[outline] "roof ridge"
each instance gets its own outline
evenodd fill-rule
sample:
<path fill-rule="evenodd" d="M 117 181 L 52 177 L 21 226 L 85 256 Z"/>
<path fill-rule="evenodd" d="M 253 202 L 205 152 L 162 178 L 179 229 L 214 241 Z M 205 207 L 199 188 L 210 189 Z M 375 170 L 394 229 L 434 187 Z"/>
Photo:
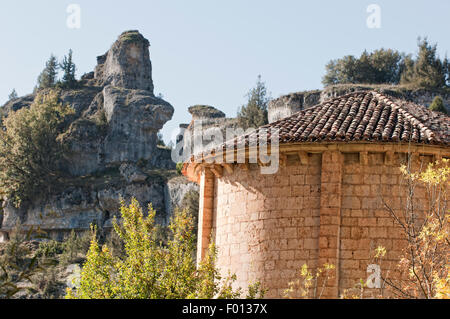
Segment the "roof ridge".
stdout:
<path fill-rule="evenodd" d="M 250 141 L 257 141 L 258 136 L 273 136 L 267 129 L 275 129 L 278 133 L 278 139 L 280 143 L 309 142 L 358 142 L 362 143 L 373 142 L 417 143 L 422 144 L 450 145 L 450 118 L 438 116 L 424 106 L 417 104 L 417 110 L 414 103 L 376 90 L 357 90 L 346 94 L 334 97 L 298 111 L 286 117 L 259 127 L 241 135 L 226 141 L 220 146 L 223 150 L 228 145 L 237 147 L 238 143 L 244 142 L 245 147 L 249 146 Z"/>
<path fill-rule="evenodd" d="M 383 102 L 390 106 L 398 111 L 409 120 L 420 128 L 420 130 L 424 132 L 429 140 L 435 137 L 436 137 L 435 134 L 431 128 L 430 128 L 415 116 L 401 106 L 396 103 L 392 98 L 383 94 L 379 92 L 375 91 L 371 90 L 373 91 L 370 91 L 373 95 L 379 99 L 383 100 Z"/>
<path fill-rule="evenodd" d="M 367 90 L 360 90 L 352 92 L 346 94 L 333 97 L 323 101 L 323 102 L 304 108 L 283 118 L 277 120 L 273 122 L 266 124 L 260 127 L 270 126 L 273 124 L 278 123 L 289 118 L 291 118 L 295 116 L 295 115 L 309 110 L 315 108 L 319 106 L 322 106 L 334 100 L 339 99 L 357 94 L 368 93 L 372 93 L 375 91 Z"/>

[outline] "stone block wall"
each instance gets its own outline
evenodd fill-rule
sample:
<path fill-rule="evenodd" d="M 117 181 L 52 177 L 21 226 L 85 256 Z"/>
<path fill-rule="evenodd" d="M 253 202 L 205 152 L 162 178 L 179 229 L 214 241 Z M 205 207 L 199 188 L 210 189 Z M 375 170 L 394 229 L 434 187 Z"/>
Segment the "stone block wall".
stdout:
<path fill-rule="evenodd" d="M 219 251 L 218 265 L 226 275 L 228 269 L 238 277 L 237 286 L 248 287 L 248 282 L 262 280 L 269 289 L 268 298 L 280 297 L 303 264 L 307 263 L 312 267 L 316 267 L 318 252 L 320 194 L 321 158 L 320 154 L 310 154 L 308 165 L 295 165 L 296 161 L 291 166 L 281 167 L 276 175 L 262 175 L 257 165 L 251 165 L 247 171 L 237 167 L 233 174 L 216 179 L 213 221 L 213 235 Z"/>
<path fill-rule="evenodd" d="M 395 147 L 380 150 L 373 146 L 362 151 L 354 151 L 349 146 L 343 151 L 333 147 L 319 152 L 300 151 L 288 153 L 283 165 L 275 175 L 262 175 L 257 164 L 235 165 L 233 170 L 225 170 L 218 176 L 207 170 L 202 173 L 200 184 L 207 186 L 204 192 L 206 196 L 200 207 L 200 227 L 204 227 L 199 248 L 203 252 L 210 240 L 214 240 L 218 249 L 218 266 L 225 275 L 229 272 L 237 274 L 236 286 L 246 288 L 249 283 L 260 280 L 268 290 L 266 298 L 282 298 L 289 283 L 299 278 L 299 270 L 303 263 L 314 269 L 330 262 L 336 266 L 334 277 L 326 283 L 322 297 L 337 298 L 347 289 L 353 287 L 361 281 L 366 281 L 369 275 L 367 267 L 373 262 L 374 249 L 381 244 L 387 249 L 387 256 L 381 267 L 381 272 L 389 270 L 389 277 L 401 276 L 394 267 L 406 242 L 402 238 L 402 231 L 384 207 L 385 203 L 398 212 L 406 205 L 406 187 L 399 168 L 407 159 L 405 153 L 395 153 Z M 414 153 L 411 160 L 414 171 L 441 156 L 438 149 L 438 156 Z M 418 213 L 426 209 L 426 196 L 424 188 L 416 188 L 414 204 Z"/>
<path fill-rule="evenodd" d="M 387 255 L 381 270 L 385 276 L 389 267 L 389 276 L 398 278 L 401 274 L 393 267 L 397 262 L 406 243 L 402 229 L 394 221 L 391 215 L 384 207 L 384 202 L 398 214 L 406 207 L 406 184 L 400 171 L 399 166 L 407 161 L 405 154 L 396 154 L 389 164 L 384 153 L 368 153 L 366 161 L 361 158 L 361 154 L 356 153 L 344 154 L 342 189 L 339 265 L 339 294 L 345 289 L 354 287 L 362 278 L 365 282 L 368 275 L 367 266 L 372 263 L 373 251 L 378 245 L 386 248 Z M 416 211 L 419 215 L 426 208 L 425 189 L 417 187 L 415 194 L 415 205 Z M 433 160 L 433 156 L 412 156 L 412 170 L 424 167 Z"/>

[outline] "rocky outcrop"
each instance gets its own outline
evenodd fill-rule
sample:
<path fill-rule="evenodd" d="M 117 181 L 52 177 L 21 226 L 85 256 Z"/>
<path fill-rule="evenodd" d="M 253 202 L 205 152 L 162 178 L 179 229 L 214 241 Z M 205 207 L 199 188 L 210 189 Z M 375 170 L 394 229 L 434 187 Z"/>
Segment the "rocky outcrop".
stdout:
<path fill-rule="evenodd" d="M 287 117 L 309 106 L 312 106 L 320 103 L 321 95 L 321 91 L 315 90 L 316 91 L 302 92 L 293 93 L 286 95 L 282 96 L 269 102 L 268 111 L 268 118 L 269 124 L 283 118 Z"/>
<path fill-rule="evenodd" d="M 147 40 L 135 30 L 123 33 L 106 54 L 98 58 L 98 64 L 94 73 L 93 83 L 102 86 L 102 91 L 91 98 L 89 103 L 84 103 L 85 107 L 80 109 L 84 111 L 82 118 L 73 122 L 69 130 L 65 135 L 63 140 L 70 146 L 71 152 L 69 169 L 72 174 L 79 175 L 90 174 L 105 166 L 118 165 L 123 162 L 133 162 L 144 161 L 157 166 L 160 151 L 157 147 L 157 133 L 172 116 L 174 111 L 173 107 L 167 102 L 153 95 L 153 84 L 151 76 L 151 64 L 148 51 L 149 44 Z"/>
<path fill-rule="evenodd" d="M 142 182 L 146 180 L 148 176 L 148 175 L 144 173 L 141 169 L 136 166 L 132 164 L 127 163 L 123 163 L 119 168 L 120 173 L 123 177 L 128 183 L 138 182 Z"/>
<path fill-rule="evenodd" d="M 188 108 L 188 112 L 192 115 L 192 119 L 193 121 L 200 120 L 217 119 L 221 118 L 225 118 L 225 113 L 219 110 L 212 106 L 206 105 L 193 105 Z"/>
<path fill-rule="evenodd" d="M 165 200 L 166 198 L 165 205 L 166 211 L 173 211 L 177 207 L 181 207 L 185 196 L 188 192 L 192 191 L 199 192 L 199 184 L 188 181 L 184 176 L 179 176 L 171 179 L 166 183 L 165 188 L 165 195 L 166 193 Z M 171 217 L 166 214 L 167 218 L 164 222 L 165 226 L 170 222 L 169 217 Z"/>
<path fill-rule="evenodd" d="M 94 77 L 98 82 L 102 86 L 110 85 L 130 89 L 138 89 L 147 91 L 153 96 L 152 68 L 149 56 L 149 41 L 142 36 L 137 30 L 123 32 L 107 53 L 97 58 L 98 64 L 95 70 Z"/>
<path fill-rule="evenodd" d="M 101 227 L 112 227 L 112 216 L 119 214 L 119 203 L 121 198 L 128 202 L 132 197 L 136 197 L 144 209 L 151 203 L 157 212 L 156 220 L 164 224 L 171 212 L 165 203 L 173 201 L 170 196 L 178 197 L 178 191 L 166 192 L 167 179 L 175 174 L 175 164 L 171 159 L 170 149 L 157 146 L 157 134 L 164 124 L 172 118 L 174 108 L 167 102 L 153 95 L 152 67 L 149 55 L 149 42 L 137 31 L 128 31 L 121 34 L 117 40 L 105 54 L 97 58 L 98 63 L 94 71 L 84 75 L 76 89 L 61 89 L 59 95 L 61 102 L 71 106 L 75 112 L 68 118 L 65 131 L 58 139 L 68 147 L 65 169 L 68 176 L 67 180 L 58 193 L 23 204 L 20 208 L 14 207 L 7 198 L 3 203 L 3 212 L 0 222 L 0 233 L 4 237 L 18 222 L 25 227 L 39 227 L 57 238 L 72 230 L 87 230 L 92 222 Z M 3 116 L 24 107 L 29 107 L 35 98 L 35 93 L 7 102 L 2 109 Z"/>
<path fill-rule="evenodd" d="M 30 94 L 25 96 L 14 99 L 7 102 L 0 108 L 0 113 L 4 116 L 6 116 L 9 112 L 14 111 L 16 111 L 24 107 L 28 107 L 33 103 L 35 96 L 34 94 Z"/>
<path fill-rule="evenodd" d="M 222 143 L 227 139 L 227 128 L 237 128 L 237 118 L 226 118 L 224 113 L 212 106 L 206 105 L 195 105 L 188 108 L 189 113 L 192 115 L 192 119 L 189 125 L 185 124 L 180 124 L 180 142 L 182 139 L 182 154 L 183 154 L 181 161 L 183 161 L 189 158 L 191 154 L 196 154 L 199 152 L 206 150 Z"/>
<path fill-rule="evenodd" d="M 406 87 L 387 85 L 352 85 L 338 85 L 326 87 L 325 89 L 292 93 L 285 95 L 271 101 L 268 107 L 268 117 L 269 123 L 271 123 L 291 115 L 305 108 L 319 104 L 329 99 L 357 91 L 368 90 L 375 90 L 387 95 L 413 102 L 422 105 L 429 106 L 434 98 L 439 95 L 443 98 L 446 109 L 450 112 L 450 92 L 443 90 L 411 89 Z"/>
<path fill-rule="evenodd" d="M 26 229 L 31 227 L 43 229 L 54 239 L 63 239 L 71 230 L 82 231 L 89 230 L 91 224 L 95 224 L 101 229 L 111 228 L 114 216 L 120 216 L 120 200 L 123 199 L 127 205 L 133 196 L 138 200 L 145 214 L 150 203 L 156 212 L 155 221 L 162 225 L 167 225 L 174 208 L 181 205 L 184 195 L 191 190 L 198 190 L 198 186 L 182 176 L 175 177 L 174 171 L 167 176 L 157 171 L 143 171 L 124 163 L 118 173 L 108 173 L 94 179 L 88 177 L 83 186 L 68 186 L 61 192 L 42 200 L 38 200 L 25 207 L 17 208 L 8 201 L 4 202 L 2 227 L 0 233 L 6 233 L 10 231 L 19 223 Z"/>
<path fill-rule="evenodd" d="M 150 160 L 156 149 L 157 133 L 172 116 L 174 111 L 173 107 L 168 103 L 161 99 L 148 94 L 147 91 L 139 90 L 132 90 L 108 86 L 103 89 L 104 101 L 104 109 L 108 125 L 107 132 L 103 145 L 102 159 L 106 164 L 117 163 L 128 161 L 136 162 L 140 159 Z"/>

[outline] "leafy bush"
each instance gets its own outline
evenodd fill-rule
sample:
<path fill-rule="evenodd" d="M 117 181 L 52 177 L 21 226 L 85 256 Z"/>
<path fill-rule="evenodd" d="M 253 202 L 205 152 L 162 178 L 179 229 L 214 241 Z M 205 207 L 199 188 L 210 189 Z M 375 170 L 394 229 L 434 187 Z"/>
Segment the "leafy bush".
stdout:
<path fill-rule="evenodd" d="M 450 86 L 450 70 L 447 58 L 441 60 L 436 54 L 437 45 L 430 45 L 425 37 L 422 41 L 419 37 L 418 43 L 419 51 L 415 59 L 410 56 L 391 49 L 384 49 L 376 50 L 370 53 L 364 51 L 359 58 L 351 55 L 344 56 L 343 58 L 332 60 L 326 65 L 326 72 L 322 80 L 323 85 L 348 84 L 403 84 L 419 88 L 429 88 L 440 89 Z"/>
<path fill-rule="evenodd" d="M 334 264 L 325 263 L 322 267 L 316 269 L 315 271 L 309 268 L 307 264 L 303 264 L 303 265 L 299 271 L 299 278 L 295 280 L 288 283 L 288 288 L 284 292 L 284 296 L 287 298 L 309 298 L 320 299 L 325 291 L 326 285 L 329 280 L 335 277 L 335 268 L 336 268 Z"/>
<path fill-rule="evenodd" d="M 176 165 L 176 170 L 179 175 L 182 175 L 182 171 L 184 163 L 182 162 L 178 162 Z"/>
<path fill-rule="evenodd" d="M 169 227 L 169 240 L 165 248 L 160 245 L 156 235 L 155 212 L 150 204 L 147 217 L 145 217 L 136 199 L 132 199 L 131 205 L 127 206 L 122 202 L 121 209 L 122 225 L 114 221 L 114 230 L 124 243 L 125 251 L 125 256 L 121 258 L 114 256 L 107 245 L 99 246 L 95 235 L 92 236 L 91 244 L 81 274 L 80 286 L 76 289 L 68 289 L 66 298 L 98 299 L 113 298 L 135 299 L 148 298 L 174 299 L 179 298 L 235 298 L 241 295 L 241 289 L 233 290 L 232 283 L 236 280 L 235 276 L 222 277 L 215 265 L 217 251 L 214 245 L 211 245 L 209 254 L 197 269 L 194 253 L 196 244 L 195 237 L 192 232 L 194 227 L 192 217 L 185 211 L 176 210 Z M 262 292 L 259 285 L 252 285 L 249 291 L 248 297 L 260 296 Z"/>
<path fill-rule="evenodd" d="M 84 259 L 89 248 L 90 244 L 90 234 L 87 232 L 77 235 L 73 229 L 69 236 L 62 244 L 62 248 L 63 248 L 61 256 L 60 255 L 59 260 L 62 265 L 66 265 L 74 262 L 78 262 Z"/>
<path fill-rule="evenodd" d="M 16 294 L 20 292 L 22 298 L 24 290 L 26 298 L 43 298 L 50 299 L 63 297 L 65 293 L 65 286 L 66 268 L 67 264 L 84 260 L 90 243 L 90 233 L 86 234 L 76 235 L 74 231 L 65 241 L 61 242 L 53 240 L 46 240 L 38 243 L 30 238 L 35 237 L 47 238 L 44 232 L 32 230 L 25 232 L 19 224 L 10 234 L 10 239 L 7 243 L 0 244 L 0 298 L 15 298 Z"/>
<path fill-rule="evenodd" d="M 387 50 L 382 49 L 369 53 L 365 50 L 359 58 L 349 55 L 342 58 L 330 61 L 326 66 L 326 73 L 322 81 L 324 85 L 328 85 L 350 83 L 371 83 L 375 84 L 382 83 L 390 83 L 397 84 L 400 79 L 400 75 L 403 69 L 403 62 L 404 56 L 400 53 L 394 50 L 389 49 Z"/>
<path fill-rule="evenodd" d="M 198 227 L 199 201 L 199 192 L 195 190 L 189 190 L 184 196 L 181 203 L 181 209 L 186 210 L 187 212 L 193 220 L 194 227 L 192 232 L 196 235 Z"/>
<path fill-rule="evenodd" d="M 447 111 L 444 105 L 443 100 L 440 96 L 436 96 L 433 100 L 429 107 L 430 110 L 447 114 Z"/>
<path fill-rule="evenodd" d="M 63 253 L 64 248 L 62 243 L 59 242 L 54 240 L 47 240 L 49 241 L 44 241 L 40 243 L 38 248 L 36 252 L 37 256 L 41 258 L 54 258 Z"/>
<path fill-rule="evenodd" d="M 54 266 L 47 266 L 43 270 L 35 275 L 33 279 L 34 286 L 34 290 L 39 294 L 39 298 L 51 299 L 63 297 L 63 293 L 65 284 L 59 280 L 58 275 L 58 269 Z"/>
<path fill-rule="evenodd" d="M 450 268 L 448 263 L 450 256 L 450 211 L 448 207 L 448 191 L 450 184 L 450 160 L 444 159 L 429 164 L 425 169 L 415 172 L 411 171 L 411 164 L 400 166 L 406 185 L 407 202 L 401 210 L 393 209 L 389 204 L 385 204 L 386 209 L 402 231 L 402 238 L 406 240 L 406 247 L 402 252 L 400 259 L 396 266 L 403 276 L 402 278 L 389 278 L 388 274 L 382 277 L 384 287 L 394 296 L 401 298 L 450 298 Z M 413 204 L 417 187 L 424 187 L 426 194 L 426 208 L 422 217 L 417 213 L 416 208 Z M 377 264 L 386 256 L 386 249 L 380 245 L 377 249 Z"/>
<path fill-rule="evenodd" d="M 19 226 L 16 226 L 10 234 L 10 240 L 4 244 L 0 246 L 0 299 L 5 298 L 10 298 L 23 289 L 28 289 L 18 284 L 22 282 L 27 282 L 33 285 L 32 277 L 42 270 L 39 265 L 37 255 L 33 252 L 33 248 L 29 241 L 32 231 L 32 229 L 25 234 Z"/>
<path fill-rule="evenodd" d="M 4 129 L 0 131 L 0 191 L 13 201 L 16 206 L 20 206 L 21 202 L 26 201 L 38 196 L 48 193 L 57 186 L 62 173 L 59 169 L 63 159 L 64 148 L 58 140 L 66 116 L 73 113 L 73 109 L 65 106 L 58 102 L 58 93 L 54 91 L 38 94 L 30 108 L 23 108 L 15 112 L 11 112 L 3 122 Z"/>

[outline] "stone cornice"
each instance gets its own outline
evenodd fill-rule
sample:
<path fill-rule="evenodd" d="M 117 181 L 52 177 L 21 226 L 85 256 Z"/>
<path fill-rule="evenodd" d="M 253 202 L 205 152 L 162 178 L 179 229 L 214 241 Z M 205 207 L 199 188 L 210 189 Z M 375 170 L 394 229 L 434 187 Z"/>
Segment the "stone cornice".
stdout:
<path fill-rule="evenodd" d="M 391 161 L 392 155 L 395 153 L 426 155 L 431 155 L 437 158 L 450 157 L 450 147 L 446 146 L 421 144 L 382 143 L 363 143 L 359 142 L 337 143 L 310 143 L 300 142 L 298 143 L 288 143 L 279 145 L 279 154 L 278 159 L 281 165 L 287 155 L 298 155 L 301 161 L 305 161 L 304 156 L 309 153 L 322 153 L 328 151 L 338 151 L 342 153 L 385 153 L 386 161 Z M 259 159 L 258 146 L 245 148 L 245 163 L 239 163 L 236 159 L 239 152 L 235 149 L 230 151 L 235 159 L 233 163 L 226 161 L 227 151 L 216 152 L 196 158 L 192 156 L 189 161 L 184 164 L 183 173 L 190 180 L 198 183 L 200 172 L 205 169 L 212 168 L 213 172 L 222 172 L 215 175 L 219 177 L 222 175 L 223 167 L 228 172 L 232 171 L 234 165 L 239 164 L 248 164 L 251 157 Z M 260 165 L 265 165 L 258 160 L 255 164 Z M 230 152 L 227 156 L 231 157 Z M 268 152 L 270 156 L 270 147 Z M 303 160 L 301 155 L 298 154 L 303 154 Z M 221 166 L 216 168 L 214 166 Z"/>

